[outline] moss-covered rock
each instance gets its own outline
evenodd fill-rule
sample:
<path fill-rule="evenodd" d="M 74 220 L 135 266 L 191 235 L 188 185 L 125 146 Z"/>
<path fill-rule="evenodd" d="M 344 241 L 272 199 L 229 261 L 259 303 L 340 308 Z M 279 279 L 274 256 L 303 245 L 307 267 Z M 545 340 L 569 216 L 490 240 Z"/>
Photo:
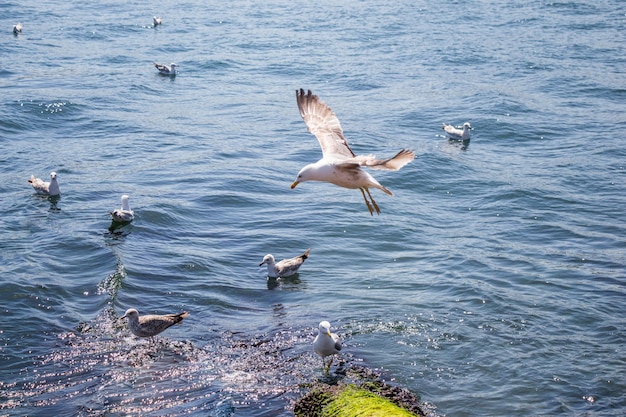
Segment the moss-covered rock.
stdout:
<path fill-rule="evenodd" d="M 334 385 L 329 385 L 323 382 L 319 382 L 313 385 L 307 394 L 297 401 L 294 408 L 294 414 L 298 417 L 407 417 L 416 416 L 421 417 L 425 415 L 420 405 L 419 398 L 407 390 L 399 387 L 392 386 L 381 380 L 379 376 L 367 368 L 355 367 L 347 372 L 346 379 L 350 382 L 338 382 Z"/>
<path fill-rule="evenodd" d="M 339 394 L 334 398 L 323 408 L 322 415 L 324 417 L 414 417 L 415 415 L 399 407 L 393 403 L 363 388 L 359 388 L 353 385 L 349 385 L 344 387 Z"/>

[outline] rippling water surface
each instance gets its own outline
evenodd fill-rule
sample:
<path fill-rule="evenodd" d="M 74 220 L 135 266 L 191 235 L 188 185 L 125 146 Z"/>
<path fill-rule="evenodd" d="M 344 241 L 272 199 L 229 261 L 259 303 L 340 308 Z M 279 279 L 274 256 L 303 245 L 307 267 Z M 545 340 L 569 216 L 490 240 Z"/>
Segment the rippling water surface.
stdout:
<path fill-rule="evenodd" d="M 1 239 L 0 415 L 160 415 L 261 416 L 290 415 L 303 385 L 323 377 L 310 345 L 320 320 L 329 320 L 345 342 L 343 362 L 365 364 L 421 396 L 433 415 L 566 415 L 611 416 L 626 414 L 626 272 L 626 152 L 622 143 L 626 124 L 626 12 L 621 1 L 542 2 L 526 5 L 451 2 L 301 2 L 165 2 L 150 4 L 123 1 L 6 3 L 0 6 L 0 179 Z M 299 88 L 311 89 L 333 108 L 355 153 L 390 156 L 403 147 L 416 150 L 416 160 L 398 172 L 373 172 L 395 196 L 372 191 L 383 213 L 371 218 L 358 191 L 315 182 L 288 188 L 301 166 L 320 158 L 319 146 L 300 118 L 293 93 Z M 130 306 L 145 314 L 190 311 L 190 317 L 151 343 L 133 337 L 118 317 Z M 301 253 L 310 246 L 313 251 L 296 278 L 269 283 L 259 263 L 267 252 L 281 259 Z M 32 174 L 45 178 L 56 170 L 62 194 L 58 200 L 35 196 L 25 180 Z M 121 194 L 128 194 L 137 218 L 131 225 L 112 230 L 107 212 L 118 206 Z M 450 142 L 442 136 L 441 122 L 459 125 L 468 120 L 474 128 L 471 143 Z M 158 76 L 152 61 L 180 65 L 176 78 Z M 24 32 L 14 37 L 11 26 L 22 21 Z M 152 28 L 152 15 L 163 16 L 163 26 Z"/>

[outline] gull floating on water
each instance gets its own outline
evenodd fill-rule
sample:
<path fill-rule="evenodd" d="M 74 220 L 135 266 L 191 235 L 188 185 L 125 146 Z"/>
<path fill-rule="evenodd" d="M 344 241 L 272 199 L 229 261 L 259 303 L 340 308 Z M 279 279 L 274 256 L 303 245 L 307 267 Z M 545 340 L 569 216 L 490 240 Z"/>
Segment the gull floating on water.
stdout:
<path fill-rule="evenodd" d="M 122 207 L 118 209 L 113 210 L 110 214 L 113 220 L 119 222 L 131 222 L 134 218 L 134 213 L 131 209 L 128 202 L 129 196 L 127 195 L 122 195 L 121 199 Z"/>
<path fill-rule="evenodd" d="M 176 75 L 176 72 L 177 64 L 173 63 L 171 63 L 169 67 L 167 65 L 159 64 L 155 62 L 154 61 L 154 66 L 158 69 L 159 73 L 163 75 Z"/>
<path fill-rule="evenodd" d="M 333 360 L 333 354 L 339 353 L 342 348 L 340 338 L 335 334 L 330 332 L 330 323 L 327 321 L 322 321 L 319 325 L 318 335 L 314 338 L 313 347 L 315 353 L 322 357 L 324 372 L 328 373 Z M 326 365 L 325 358 L 326 356 L 331 356 L 329 363 Z"/>
<path fill-rule="evenodd" d="M 389 195 L 394 195 L 391 191 L 384 187 L 372 176 L 360 167 L 365 167 L 376 169 L 397 170 L 413 160 L 415 155 L 413 151 L 403 149 L 391 158 L 383 160 L 376 159 L 374 155 L 355 155 L 348 145 L 337 117 L 328 106 L 309 90 L 306 94 L 302 88 L 296 92 L 297 103 L 302 117 L 310 133 L 314 134 L 318 140 L 322 150 L 323 156 L 318 162 L 307 165 L 301 169 L 291 187 L 292 189 L 302 182 L 309 181 L 319 181 L 328 182 L 346 188 L 360 190 L 371 216 L 375 210 L 380 215 L 380 209 L 370 193 L 369 187 L 377 188 Z"/>
<path fill-rule="evenodd" d="M 450 139 L 461 140 L 470 140 L 470 132 L 471 126 L 469 122 L 465 122 L 462 129 L 455 128 L 453 125 L 447 125 L 444 123 L 442 123 L 442 128 L 448 135 Z"/>
<path fill-rule="evenodd" d="M 16 35 L 22 32 L 22 25 L 21 23 L 17 23 L 17 24 L 13 26 L 13 33 Z"/>
<path fill-rule="evenodd" d="M 156 26 L 161 25 L 162 23 L 162 18 L 160 17 L 154 16 L 153 19 L 153 25 Z"/>
<path fill-rule="evenodd" d="M 293 258 L 281 260 L 280 262 L 276 263 L 273 254 L 266 254 L 259 266 L 267 264 L 268 276 L 274 278 L 288 277 L 297 273 L 300 267 L 308 257 L 311 249 L 309 247 L 303 254 Z"/>
<path fill-rule="evenodd" d="M 137 310 L 132 308 L 127 310 L 123 316 L 118 319 L 127 318 L 130 331 L 135 335 L 139 337 L 152 337 L 162 332 L 173 325 L 181 322 L 185 318 L 190 314 L 188 312 L 184 312 L 176 314 L 158 315 L 148 315 L 140 316 Z"/>
<path fill-rule="evenodd" d="M 33 174 L 28 181 L 36 192 L 39 194 L 49 195 L 52 196 L 56 196 L 60 194 L 59 186 L 57 180 L 57 175 L 54 171 L 50 173 L 51 181 L 49 182 L 44 182 L 41 178 L 36 178 Z"/>

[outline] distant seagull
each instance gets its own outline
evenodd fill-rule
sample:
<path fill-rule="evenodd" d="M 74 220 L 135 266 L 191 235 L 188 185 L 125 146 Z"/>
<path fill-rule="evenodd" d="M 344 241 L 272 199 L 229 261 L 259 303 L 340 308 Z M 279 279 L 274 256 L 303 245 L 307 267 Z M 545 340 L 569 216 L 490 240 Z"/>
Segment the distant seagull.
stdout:
<path fill-rule="evenodd" d="M 267 264 L 267 275 L 271 278 L 276 278 L 289 277 L 296 274 L 304 262 L 309 256 L 311 249 L 309 248 L 301 255 L 296 256 L 295 258 L 285 259 L 277 263 L 273 255 L 269 253 L 263 257 L 263 261 L 258 265 L 261 266 Z"/>
<path fill-rule="evenodd" d="M 59 195 L 60 191 L 59 186 L 57 180 L 57 175 L 54 171 L 50 173 L 51 181 L 49 182 L 44 182 L 41 178 L 36 178 L 33 174 L 28 181 L 37 193 L 46 195 L 55 196 Z"/>
<path fill-rule="evenodd" d="M 313 348 L 315 353 L 322 357 L 324 373 L 328 373 L 333 360 L 331 355 L 339 353 L 341 351 L 342 347 L 340 339 L 336 334 L 330 332 L 330 323 L 327 321 L 322 321 L 319 325 L 319 331 L 313 342 Z M 326 365 L 325 358 L 326 356 L 331 356 L 329 363 Z"/>
<path fill-rule="evenodd" d="M 156 26 L 161 25 L 162 23 L 162 18 L 160 17 L 154 16 L 153 19 L 153 25 Z"/>
<path fill-rule="evenodd" d="M 372 176 L 360 167 L 365 167 L 376 169 L 397 170 L 413 160 L 415 155 L 413 151 L 403 149 L 391 158 L 386 160 L 376 159 L 374 155 L 355 155 L 349 146 L 343 134 L 338 118 L 328 106 L 309 90 L 306 94 L 303 89 L 296 91 L 297 103 L 302 117 L 310 133 L 316 136 L 322 149 L 323 157 L 315 163 L 309 164 L 301 169 L 291 187 L 295 188 L 299 183 L 307 181 L 319 181 L 328 182 L 341 187 L 360 190 L 371 216 L 375 210 L 380 215 L 380 209 L 370 193 L 369 187 L 377 188 L 389 195 L 394 195 L 391 191 L 384 187 Z M 371 203 L 366 197 L 366 191 Z"/>
<path fill-rule="evenodd" d="M 175 63 L 171 63 L 169 67 L 165 65 L 161 64 L 159 64 L 155 62 L 154 65 L 158 70 L 160 74 L 165 75 L 171 76 L 175 76 L 176 74 L 176 70 L 177 66 Z"/>
<path fill-rule="evenodd" d="M 21 23 L 17 23 L 17 24 L 13 26 L 13 33 L 16 35 L 22 32 L 22 25 Z"/>
<path fill-rule="evenodd" d="M 458 129 L 451 125 L 447 125 L 444 123 L 442 123 L 442 128 L 448 135 L 450 139 L 461 140 L 470 140 L 470 132 L 471 126 L 469 122 L 465 122 L 462 129 Z"/>
<path fill-rule="evenodd" d="M 134 213 L 131 209 L 128 202 L 129 196 L 127 195 L 122 195 L 121 199 L 122 207 L 118 209 L 113 210 L 110 214 L 113 220 L 117 222 L 131 222 L 134 218 Z"/>
<path fill-rule="evenodd" d="M 291 276 L 297 273 L 300 267 L 308 257 L 311 249 L 309 247 L 303 254 L 293 258 L 281 260 L 280 262 L 276 263 L 273 254 L 266 254 L 259 266 L 267 264 L 268 276 L 272 278 L 278 278 Z"/>
<path fill-rule="evenodd" d="M 190 314 L 188 312 L 184 312 L 176 314 L 158 315 L 149 315 L 139 316 L 138 311 L 132 308 L 127 310 L 123 316 L 118 319 L 127 318 L 130 331 L 135 335 L 139 337 L 152 337 L 162 332 L 173 325 L 181 322 L 185 318 Z"/>

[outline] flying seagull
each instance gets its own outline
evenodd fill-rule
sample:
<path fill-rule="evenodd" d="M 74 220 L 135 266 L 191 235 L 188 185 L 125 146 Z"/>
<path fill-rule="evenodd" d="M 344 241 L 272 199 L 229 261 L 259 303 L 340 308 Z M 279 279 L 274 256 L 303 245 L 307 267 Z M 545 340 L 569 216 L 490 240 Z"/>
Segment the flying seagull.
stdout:
<path fill-rule="evenodd" d="M 295 188 L 299 183 L 307 181 L 319 181 L 328 182 L 346 188 L 360 190 L 371 216 L 375 210 L 380 215 L 380 209 L 370 193 L 369 188 L 377 188 L 389 195 L 394 195 L 391 191 L 380 184 L 372 175 L 360 168 L 365 167 L 375 169 L 398 170 L 415 158 L 414 151 L 403 149 L 390 159 L 378 159 L 373 155 L 355 155 L 348 145 L 338 119 L 334 113 L 318 96 L 300 89 L 296 91 L 297 104 L 301 115 L 310 133 L 314 134 L 318 140 L 323 154 L 322 159 L 314 163 L 307 165 L 301 169 L 291 187 Z"/>

